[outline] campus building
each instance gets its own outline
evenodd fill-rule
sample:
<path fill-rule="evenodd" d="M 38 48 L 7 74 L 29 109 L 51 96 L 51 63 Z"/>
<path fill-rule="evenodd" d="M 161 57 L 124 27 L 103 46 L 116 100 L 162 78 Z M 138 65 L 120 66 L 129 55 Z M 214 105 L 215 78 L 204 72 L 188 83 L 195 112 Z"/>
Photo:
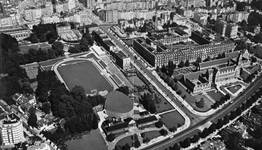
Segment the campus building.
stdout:
<path fill-rule="evenodd" d="M 183 61 L 189 60 L 191 62 L 195 61 L 198 57 L 202 59 L 203 60 L 208 57 L 208 56 L 212 58 L 218 56 L 219 54 L 232 52 L 235 46 L 233 42 L 227 41 L 208 43 L 210 44 L 196 45 L 181 45 L 173 46 L 170 48 L 166 48 L 168 47 L 160 44 L 157 44 L 153 41 L 148 38 L 138 38 L 133 41 L 133 46 L 134 50 L 138 52 L 149 64 L 155 67 L 158 66 L 167 65 L 169 61 L 172 61 L 177 64 Z"/>
<path fill-rule="evenodd" d="M 207 70 L 195 72 L 193 72 L 183 75 L 179 75 L 181 76 L 179 81 L 191 92 L 193 93 L 193 94 L 202 92 L 208 90 L 212 89 L 211 88 L 213 77 L 213 70 L 211 69 Z M 178 78 L 180 77 L 175 77 Z"/>
<path fill-rule="evenodd" d="M 5 120 L 3 120 L 1 131 L 2 142 L 2 146 L 3 148 L 7 147 L 11 147 L 18 143 L 23 142 L 25 141 L 23 127 L 22 121 L 14 114 L 9 114 Z"/>
<path fill-rule="evenodd" d="M 0 28 L 0 33 L 8 34 L 17 39 L 17 41 L 19 41 L 29 37 L 31 34 L 32 33 L 30 29 L 25 26 L 10 26 L 8 27 L 4 27 Z"/>
<path fill-rule="evenodd" d="M 97 43 L 98 43 L 107 51 L 113 56 L 115 62 L 121 69 L 125 70 L 129 70 L 131 67 L 131 59 L 128 57 L 121 51 L 117 48 L 115 44 L 111 42 L 106 34 L 105 34 L 100 30 L 96 30 L 98 31 L 94 31 L 92 34 Z"/>
<path fill-rule="evenodd" d="M 188 34 L 184 31 L 178 28 L 172 27 L 174 28 L 169 28 L 169 30 L 168 31 L 162 30 L 164 31 L 152 32 L 149 37 L 152 41 L 153 41 L 161 43 L 165 45 L 170 45 L 175 44 L 181 42 L 185 42 L 189 41 L 190 35 Z"/>
<path fill-rule="evenodd" d="M 225 35 L 230 38 L 237 38 L 238 29 L 238 25 L 234 23 L 228 23 L 226 28 L 226 32 Z"/>
<path fill-rule="evenodd" d="M 119 51 L 112 53 L 113 58 L 114 56 L 115 62 L 120 68 L 124 70 L 128 70 L 131 69 L 131 59 L 125 55 L 122 51 Z"/>
<path fill-rule="evenodd" d="M 225 66 L 219 67 L 217 68 L 217 72 L 215 77 L 215 81 L 216 83 L 219 82 L 233 79 L 240 76 L 240 69 L 237 65 L 233 65 L 231 66 Z"/>

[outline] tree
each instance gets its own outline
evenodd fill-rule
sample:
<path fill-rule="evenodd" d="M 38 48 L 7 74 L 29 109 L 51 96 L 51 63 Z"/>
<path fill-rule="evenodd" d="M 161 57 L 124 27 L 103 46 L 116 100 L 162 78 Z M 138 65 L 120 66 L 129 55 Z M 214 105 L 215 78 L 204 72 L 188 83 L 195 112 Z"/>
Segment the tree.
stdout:
<path fill-rule="evenodd" d="M 197 57 L 196 62 L 197 64 L 201 63 L 202 59 L 199 57 Z"/>
<path fill-rule="evenodd" d="M 185 65 L 187 67 L 190 65 L 189 60 L 186 60 Z"/>
<path fill-rule="evenodd" d="M 37 127 L 37 117 L 35 113 L 36 112 L 31 112 L 28 119 L 28 125 L 33 127 Z"/>
<path fill-rule="evenodd" d="M 165 129 L 161 129 L 159 132 L 162 136 L 166 136 L 168 133 Z"/>
<path fill-rule="evenodd" d="M 150 112 L 151 113 L 155 113 L 156 112 L 156 108 L 155 103 L 153 100 L 153 96 L 150 94 L 145 94 L 141 97 L 140 102 L 144 107 L 144 108 Z"/>
<path fill-rule="evenodd" d="M 71 93 L 74 99 L 75 99 L 79 101 L 85 100 L 84 99 L 86 96 L 84 88 L 81 86 L 76 86 L 72 88 Z"/>
<path fill-rule="evenodd" d="M 251 58 L 251 62 L 253 63 L 257 62 L 257 58 L 253 56 Z"/>
<path fill-rule="evenodd" d="M 42 105 L 42 111 L 47 114 L 49 114 L 51 110 L 51 104 L 48 102 L 44 102 Z"/>
<path fill-rule="evenodd" d="M 178 90 L 177 93 L 179 95 L 183 94 L 182 93 L 181 90 Z"/>
<path fill-rule="evenodd" d="M 116 90 L 121 92 L 128 96 L 129 94 L 129 90 L 128 86 L 123 86 L 121 87 L 120 87 L 117 89 Z"/>
<path fill-rule="evenodd" d="M 134 147 L 136 148 L 140 147 L 141 144 L 140 143 L 136 134 L 134 136 Z"/>
<path fill-rule="evenodd" d="M 82 51 L 87 51 L 91 45 L 92 47 L 94 43 L 94 38 L 92 36 L 89 32 L 89 31 L 85 33 L 82 38 L 80 42 L 80 46 L 82 47 Z"/>
<path fill-rule="evenodd" d="M 33 94 L 34 91 L 33 90 L 29 82 L 30 81 L 26 81 L 24 82 L 23 82 L 21 86 L 22 86 L 21 89 L 24 94 Z"/>
<path fill-rule="evenodd" d="M 172 148 L 172 150 L 180 150 L 182 148 L 178 145 L 180 144 L 175 143 Z"/>
<path fill-rule="evenodd" d="M 55 56 L 62 56 L 64 53 L 64 49 L 63 51 L 64 47 L 63 43 L 59 42 L 55 42 L 52 44 L 52 48 L 54 51 Z"/>
<path fill-rule="evenodd" d="M 207 56 L 207 58 L 203 60 L 203 62 L 210 61 L 211 57 L 210 59 L 210 56 Z"/>
<path fill-rule="evenodd" d="M 185 148 L 189 146 L 190 146 L 190 139 L 188 138 L 187 137 L 184 141 L 180 142 L 180 146 L 183 148 Z"/>
<path fill-rule="evenodd" d="M 182 60 L 178 65 L 179 68 L 183 68 L 185 65 L 185 64 Z"/>
<path fill-rule="evenodd" d="M 157 128 L 161 128 L 163 126 L 163 122 L 161 121 L 159 121 L 155 123 L 155 125 Z"/>
<path fill-rule="evenodd" d="M 199 108 L 203 108 L 205 104 L 204 99 L 202 97 L 201 99 L 195 102 L 196 106 Z"/>

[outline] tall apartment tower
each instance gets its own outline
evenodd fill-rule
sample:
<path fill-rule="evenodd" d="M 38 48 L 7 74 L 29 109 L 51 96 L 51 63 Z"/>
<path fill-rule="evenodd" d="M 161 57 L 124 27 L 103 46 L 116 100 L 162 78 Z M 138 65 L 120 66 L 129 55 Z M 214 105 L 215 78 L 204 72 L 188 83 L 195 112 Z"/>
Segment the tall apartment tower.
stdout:
<path fill-rule="evenodd" d="M 2 147 L 11 147 L 18 143 L 26 141 L 25 140 L 23 130 L 23 125 L 21 120 L 14 114 L 9 114 L 5 120 L 3 120 L 1 131 L 2 143 Z"/>

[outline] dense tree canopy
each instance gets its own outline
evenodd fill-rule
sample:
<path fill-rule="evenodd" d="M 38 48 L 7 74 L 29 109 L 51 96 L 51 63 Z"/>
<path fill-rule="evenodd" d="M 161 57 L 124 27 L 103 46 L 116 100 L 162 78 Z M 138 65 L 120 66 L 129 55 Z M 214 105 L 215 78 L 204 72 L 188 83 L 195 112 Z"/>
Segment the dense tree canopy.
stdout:
<path fill-rule="evenodd" d="M 93 111 L 93 107 L 100 104 L 104 104 L 105 98 L 101 96 L 86 96 L 85 90 L 80 86 L 75 86 L 69 93 L 63 84 L 61 84 L 52 71 L 40 71 L 37 78 L 39 84 L 36 91 L 37 100 L 43 102 L 43 106 L 48 107 L 46 103 L 51 103 L 51 110 L 55 116 L 62 118 L 66 121 L 64 126 L 67 132 L 72 133 L 77 133 L 97 128 L 97 118 Z"/>

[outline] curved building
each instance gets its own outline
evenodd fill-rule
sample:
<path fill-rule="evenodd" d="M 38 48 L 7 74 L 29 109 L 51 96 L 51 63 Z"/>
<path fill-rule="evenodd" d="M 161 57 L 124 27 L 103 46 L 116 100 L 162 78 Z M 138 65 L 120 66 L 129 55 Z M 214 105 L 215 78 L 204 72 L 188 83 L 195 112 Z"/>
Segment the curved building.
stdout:
<path fill-rule="evenodd" d="M 17 144 L 25 141 L 24 134 L 23 125 L 21 120 L 14 114 L 9 114 L 11 115 L 7 116 L 7 119 L 3 121 L 2 126 L 1 132 L 2 140 L 2 147 L 7 147 L 11 146 L 11 147 L 15 144 Z"/>
<path fill-rule="evenodd" d="M 105 104 L 105 108 L 106 112 L 109 117 L 124 118 L 132 117 L 133 113 L 133 101 L 127 96 L 121 92 L 117 91 L 110 92 L 107 96 Z"/>

